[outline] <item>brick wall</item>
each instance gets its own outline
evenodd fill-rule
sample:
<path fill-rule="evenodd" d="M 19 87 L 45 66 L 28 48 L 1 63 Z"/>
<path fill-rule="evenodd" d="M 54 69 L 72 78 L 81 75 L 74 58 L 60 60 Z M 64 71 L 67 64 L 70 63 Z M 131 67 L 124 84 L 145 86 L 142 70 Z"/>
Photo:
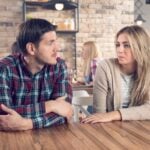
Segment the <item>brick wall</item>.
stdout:
<path fill-rule="evenodd" d="M 97 47 L 100 51 L 103 57 L 114 57 L 115 55 L 114 42 L 114 37 L 117 31 L 124 26 L 133 24 L 134 22 L 134 0 L 80 0 L 80 9 L 79 17 L 80 27 L 79 32 L 77 35 L 77 56 L 79 56 L 80 56 L 82 44 L 86 41 L 91 40 L 95 41 L 97 45 Z M 81 57 L 77 57 L 77 64 L 78 68 L 81 68 L 80 61 Z"/>
<path fill-rule="evenodd" d="M 86 41 L 91 40 L 95 41 L 99 50 L 101 51 L 103 57 L 111 57 L 115 56 L 114 43 L 114 38 L 115 34 L 118 30 L 124 26 L 133 24 L 134 22 L 134 0 L 79 0 L 79 20 L 80 24 L 79 27 L 79 31 L 76 36 L 77 40 L 77 69 L 80 70 L 80 65 L 79 63 L 81 59 L 80 56 L 82 44 Z M 0 57 L 3 56 L 7 55 L 10 51 L 11 44 L 14 42 L 17 33 L 17 29 L 18 25 L 22 22 L 23 18 L 23 10 L 22 8 L 23 0 L 0 0 Z"/>
<path fill-rule="evenodd" d="M 15 40 L 16 35 L 17 33 L 17 29 L 18 25 L 22 22 L 22 0 L 0 0 L 0 57 L 3 57 L 9 54 L 10 53 L 10 49 L 11 45 Z"/>

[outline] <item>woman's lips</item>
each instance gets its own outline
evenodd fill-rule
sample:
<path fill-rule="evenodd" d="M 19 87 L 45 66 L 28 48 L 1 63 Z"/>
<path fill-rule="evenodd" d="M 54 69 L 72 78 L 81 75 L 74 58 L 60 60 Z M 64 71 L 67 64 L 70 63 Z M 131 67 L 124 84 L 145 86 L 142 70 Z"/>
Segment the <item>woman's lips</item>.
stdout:
<path fill-rule="evenodd" d="M 122 56 L 118 56 L 119 59 L 124 59 L 126 57 Z"/>

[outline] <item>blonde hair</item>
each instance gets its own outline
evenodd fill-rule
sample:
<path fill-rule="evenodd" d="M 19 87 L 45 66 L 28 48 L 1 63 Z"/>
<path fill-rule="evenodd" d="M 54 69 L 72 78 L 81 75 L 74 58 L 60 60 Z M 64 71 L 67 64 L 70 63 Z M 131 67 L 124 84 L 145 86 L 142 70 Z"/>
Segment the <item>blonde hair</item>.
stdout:
<path fill-rule="evenodd" d="M 134 105 L 140 105 L 142 104 L 150 98 L 149 96 L 150 84 L 150 38 L 143 28 L 139 26 L 136 25 L 130 26 L 125 27 L 118 32 L 116 36 L 116 41 L 119 35 L 124 33 L 127 35 L 131 48 L 132 53 L 134 58 L 136 62 L 136 66 L 137 66 L 135 74 L 135 80 L 133 88 L 131 94 L 131 101 L 133 104 Z"/>
<path fill-rule="evenodd" d="M 98 57 L 99 55 L 99 53 L 94 42 L 92 41 L 88 41 L 84 43 L 83 46 L 84 47 L 86 47 L 87 57 L 87 59 L 84 59 L 83 62 L 83 75 L 85 76 L 90 74 L 90 66 L 91 62 L 93 59 Z"/>

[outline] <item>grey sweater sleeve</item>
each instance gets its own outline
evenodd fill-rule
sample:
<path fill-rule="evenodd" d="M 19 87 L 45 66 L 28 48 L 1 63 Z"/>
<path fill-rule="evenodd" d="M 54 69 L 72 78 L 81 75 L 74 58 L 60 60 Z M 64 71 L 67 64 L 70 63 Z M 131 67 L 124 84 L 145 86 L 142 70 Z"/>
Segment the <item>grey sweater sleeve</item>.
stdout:
<path fill-rule="evenodd" d="M 150 120 L 150 89 L 148 95 L 148 99 L 143 105 L 137 106 L 132 106 L 128 108 L 122 109 L 120 109 L 120 112 L 122 116 L 122 120 Z"/>
<path fill-rule="evenodd" d="M 150 101 L 146 102 L 145 104 L 138 106 L 133 106 L 128 108 L 120 109 L 120 112 L 122 116 L 122 120 L 150 120 Z"/>
<path fill-rule="evenodd" d="M 106 112 L 106 104 L 107 88 L 107 82 L 105 70 L 103 68 L 103 63 L 101 63 L 100 65 L 99 63 L 98 69 L 97 67 L 96 74 L 94 83 L 93 94 L 93 108 L 94 112 Z"/>

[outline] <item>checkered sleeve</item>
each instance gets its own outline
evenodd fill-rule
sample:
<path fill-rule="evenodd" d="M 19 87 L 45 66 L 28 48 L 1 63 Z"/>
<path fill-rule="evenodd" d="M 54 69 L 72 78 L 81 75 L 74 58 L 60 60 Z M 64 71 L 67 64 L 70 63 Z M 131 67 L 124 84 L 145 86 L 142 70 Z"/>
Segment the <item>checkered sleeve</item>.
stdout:
<path fill-rule="evenodd" d="M 45 103 L 43 102 L 38 103 L 34 104 L 22 105 L 17 106 L 13 105 L 13 99 L 11 95 L 10 84 L 11 83 L 9 83 L 11 79 L 9 79 L 8 74 L 7 76 L 6 70 L 1 69 L 0 72 L 0 103 L 4 104 L 12 109 L 13 109 L 21 115 L 21 116 L 31 118 L 35 116 L 41 116 L 44 112 L 45 114 Z"/>
<path fill-rule="evenodd" d="M 33 128 L 41 128 L 55 125 L 59 125 L 65 123 L 66 121 L 66 119 L 65 118 L 54 113 L 45 114 L 45 102 L 38 103 L 34 104 L 25 105 L 15 106 L 11 104 L 13 104 L 12 101 L 11 93 L 8 76 L 6 75 L 5 71 L 1 72 L 0 70 L 0 103 L 2 103 L 19 113 L 22 117 L 28 118 L 32 119 L 33 124 Z"/>
<path fill-rule="evenodd" d="M 8 70 L 6 66 L 7 65 L 3 66 L 2 67 L 0 63 L 0 103 L 2 103 L 9 107 L 17 112 L 23 117 L 32 119 L 33 124 L 33 128 L 40 128 L 45 127 L 62 124 L 65 123 L 65 118 L 54 113 L 46 114 L 45 113 L 45 103 L 44 101 L 33 103 L 32 100 L 32 95 L 30 99 L 26 99 L 26 104 L 23 103 L 23 99 L 17 99 L 17 106 L 16 103 L 16 99 L 12 96 L 14 91 L 11 90 L 12 84 L 12 77 L 16 76 L 16 75 L 13 71 L 9 71 L 11 70 L 9 66 Z M 59 64 L 58 65 L 59 69 L 56 68 L 56 70 L 58 70 L 57 76 L 57 80 L 54 87 L 52 95 L 52 99 L 54 99 L 58 97 L 63 96 L 66 94 L 67 94 L 67 101 L 70 102 L 71 102 L 72 94 L 72 89 L 68 79 L 68 75 L 66 66 L 64 62 L 63 62 Z M 25 92 L 26 94 L 26 88 L 23 88 L 21 92 L 24 94 Z M 14 94 L 16 95 L 18 95 L 20 94 L 20 90 L 14 92 L 19 92 Z"/>
<path fill-rule="evenodd" d="M 63 96 L 67 94 L 67 98 L 66 100 L 70 103 L 71 103 L 72 95 L 72 88 L 69 81 L 67 69 L 65 62 L 62 59 L 61 62 L 59 62 L 57 67 L 59 67 L 59 72 L 56 74 L 58 75 L 57 80 L 55 84 L 55 86 L 53 90 L 52 97 L 52 99 L 57 99 L 55 98 L 59 97 Z M 67 122 L 66 120 L 67 119 L 63 117 L 54 113 L 51 113 L 44 115 L 40 117 L 34 118 L 32 120 L 34 129 L 35 128 L 39 128 L 46 127 L 50 126 L 63 124 Z"/>
<path fill-rule="evenodd" d="M 50 113 L 45 115 L 44 115 L 40 117 L 32 118 L 33 126 L 34 129 L 38 128 L 42 128 L 47 127 L 59 125 L 63 124 L 67 122 L 66 120 L 67 119 L 54 113 Z"/>

